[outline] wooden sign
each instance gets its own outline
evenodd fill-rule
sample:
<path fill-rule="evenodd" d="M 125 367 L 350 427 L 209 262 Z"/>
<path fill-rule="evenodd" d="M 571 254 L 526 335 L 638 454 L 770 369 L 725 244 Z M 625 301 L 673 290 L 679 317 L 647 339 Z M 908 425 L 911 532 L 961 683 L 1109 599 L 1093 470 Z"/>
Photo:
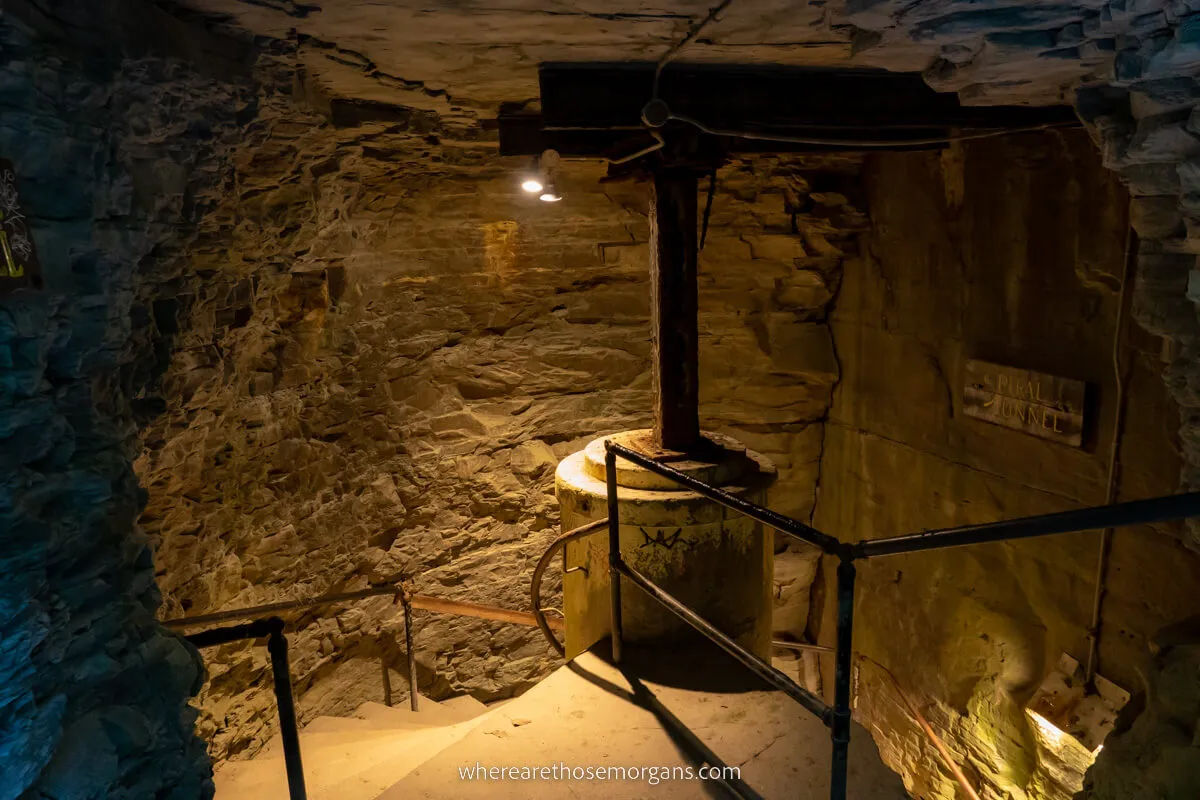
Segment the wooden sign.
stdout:
<path fill-rule="evenodd" d="M 1078 447 L 1082 445 L 1083 417 L 1085 386 L 1083 382 L 1053 376 L 1033 371 L 998 365 L 983 361 L 971 359 L 966 362 L 963 402 L 964 412 L 969 416 L 1047 439 Z"/>
<path fill-rule="evenodd" d="M 9 161 L 0 158 L 0 296 L 21 288 L 41 288 L 40 265 L 35 251 L 33 238 L 28 228 L 27 221 L 20 203 L 13 166 Z"/>

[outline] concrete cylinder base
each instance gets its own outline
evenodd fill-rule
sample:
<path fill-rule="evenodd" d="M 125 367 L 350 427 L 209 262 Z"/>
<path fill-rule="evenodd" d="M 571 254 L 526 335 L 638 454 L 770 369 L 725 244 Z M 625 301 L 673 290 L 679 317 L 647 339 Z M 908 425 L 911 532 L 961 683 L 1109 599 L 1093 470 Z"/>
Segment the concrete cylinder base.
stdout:
<path fill-rule="evenodd" d="M 623 559 L 737 641 L 765 659 L 770 655 L 773 537 L 760 524 L 627 461 L 617 459 Z M 610 634 L 607 533 L 603 531 L 567 546 L 564 603 L 567 656 L 574 657 Z M 584 450 L 561 461 L 556 473 L 556 487 L 564 532 L 607 515 L 604 439 L 644 450 L 650 431 L 628 431 L 592 441 Z M 706 432 L 704 454 L 664 462 L 675 468 L 753 502 L 765 503 L 767 491 L 777 476 L 773 464 L 729 437 Z M 692 629 L 628 582 L 621 598 L 625 641 L 667 641 L 685 636 Z"/>

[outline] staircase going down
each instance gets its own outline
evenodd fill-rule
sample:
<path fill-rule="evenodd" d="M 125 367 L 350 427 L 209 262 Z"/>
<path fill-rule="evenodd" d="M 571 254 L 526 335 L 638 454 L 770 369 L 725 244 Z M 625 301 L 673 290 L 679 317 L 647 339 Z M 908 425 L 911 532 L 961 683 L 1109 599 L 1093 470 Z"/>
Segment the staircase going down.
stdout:
<path fill-rule="evenodd" d="M 829 796 L 830 735 L 822 723 L 783 695 L 770 690 L 714 646 L 706 645 L 657 651 L 629 647 L 619 670 L 592 651 L 558 669 L 519 698 L 488 708 L 466 696 L 441 703 L 422 699 L 420 712 L 367 702 L 350 718 L 319 717 L 302 730 L 300 739 L 309 800 L 380 800 L 500 798 L 706 798 L 710 797 L 821 798 Z M 288 794 L 281 748 L 276 739 L 251 761 L 229 762 L 216 772 L 217 800 L 286 800 Z M 908 797 L 898 776 L 885 767 L 868 732 L 855 724 L 850 748 L 849 797 L 858 800 L 898 800 Z M 688 779 L 704 766 L 735 767 L 735 775 L 719 781 Z"/>

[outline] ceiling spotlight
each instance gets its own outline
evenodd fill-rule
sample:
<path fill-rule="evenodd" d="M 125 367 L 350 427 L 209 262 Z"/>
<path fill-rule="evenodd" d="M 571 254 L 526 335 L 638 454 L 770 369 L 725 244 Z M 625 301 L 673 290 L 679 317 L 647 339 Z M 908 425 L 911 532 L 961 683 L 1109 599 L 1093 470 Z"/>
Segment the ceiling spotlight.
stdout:
<path fill-rule="evenodd" d="M 561 200 L 561 196 L 552 191 L 547 191 L 539 196 L 539 200 L 546 202 L 557 202 Z"/>
<path fill-rule="evenodd" d="M 543 191 L 544 187 L 542 182 L 534 178 L 527 178 L 522 182 L 521 187 L 524 191 L 533 194 L 540 193 Z"/>

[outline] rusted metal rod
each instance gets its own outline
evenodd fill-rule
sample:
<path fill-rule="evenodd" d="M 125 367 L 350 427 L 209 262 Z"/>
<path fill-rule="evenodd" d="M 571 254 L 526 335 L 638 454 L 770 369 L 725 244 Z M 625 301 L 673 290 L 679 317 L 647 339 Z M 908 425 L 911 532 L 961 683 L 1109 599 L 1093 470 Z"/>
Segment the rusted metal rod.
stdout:
<path fill-rule="evenodd" d="M 776 639 L 772 641 L 772 646 L 777 648 L 798 651 L 811 651 L 831 653 L 835 653 L 835 648 L 820 645 L 801 642 L 794 642 Z"/>
<path fill-rule="evenodd" d="M 698 355 L 697 175 L 692 169 L 682 167 L 664 168 L 655 171 L 650 201 L 650 268 L 654 387 L 654 439 L 662 449 L 689 452 L 700 441 Z"/>
<path fill-rule="evenodd" d="M 539 626 L 533 613 L 462 601 L 451 600 L 423 595 L 412 595 L 412 605 L 414 609 L 467 616 L 533 627 Z M 564 626 L 560 619 L 547 620 L 547 624 L 554 629 L 560 629 Z"/>
<path fill-rule="evenodd" d="M 554 635 L 552 630 L 554 626 L 541 608 L 541 583 L 543 575 L 557 551 L 570 541 L 599 532 L 607 527 L 608 522 L 606 518 L 591 522 L 563 533 L 554 540 L 540 558 L 534 570 L 531 582 L 531 601 L 532 613 L 542 634 L 559 656 L 565 657 L 565 647 Z M 563 622 L 557 619 L 553 621 L 559 628 L 563 627 Z M 564 550 L 564 576 L 566 574 Z"/>
<path fill-rule="evenodd" d="M 386 657 L 381 657 L 382 679 L 384 706 L 392 707 L 392 689 L 388 663 Z"/>
<path fill-rule="evenodd" d="M 610 448 L 606 452 L 606 473 L 608 520 L 608 543 L 610 618 L 610 635 L 612 662 L 619 665 L 622 656 L 623 642 L 623 628 L 621 586 L 621 574 L 622 558 L 620 547 L 619 505 L 617 491 L 616 456 Z"/>
<path fill-rule="evenodd" d="M 413 607 L 411 595 L 406 594 L 402 597 L 405 629 L 405 638 L 408 667 L 408 677 L 410 697 L 410 707 L 413 712 L 418 711 L 419 699 L 416 655 L 413 642 L 414 638 L 412 609 Z"/>
<path fill-rule="evenodd" d="M 314 598 L 282 602 L 168 620 L 161 623 L 167 628 L 182 628 L 243 619 L 252 619 L 285 611 L 319 607 L 381 596 L 395 596 L 401 592 L 398 586 L 388 585 L 352 592 L 321 596 Z M 416 594 L 411 596 L 412 607 L 416 609 L 487 619 L 533 627 L 538 625 L 533 615 L 527 612 L 468 602 Z M 551 628 L 562 628 L 562 622 L 553 619 L 549 623 Z"/>
<path fill-rule="evenodd" d="M 873 664 L 881 670 L 891 683 L 894 689 L 904 705 L 938 752 L 960 786 L 971 800 L 980 800 L 980 796 L 970 784 L 958 763 L 953 758 L 945 744 L 899 683 L 894 674 L 883 664 L 863 654 L 857 655 L 861 661 Z"/>

